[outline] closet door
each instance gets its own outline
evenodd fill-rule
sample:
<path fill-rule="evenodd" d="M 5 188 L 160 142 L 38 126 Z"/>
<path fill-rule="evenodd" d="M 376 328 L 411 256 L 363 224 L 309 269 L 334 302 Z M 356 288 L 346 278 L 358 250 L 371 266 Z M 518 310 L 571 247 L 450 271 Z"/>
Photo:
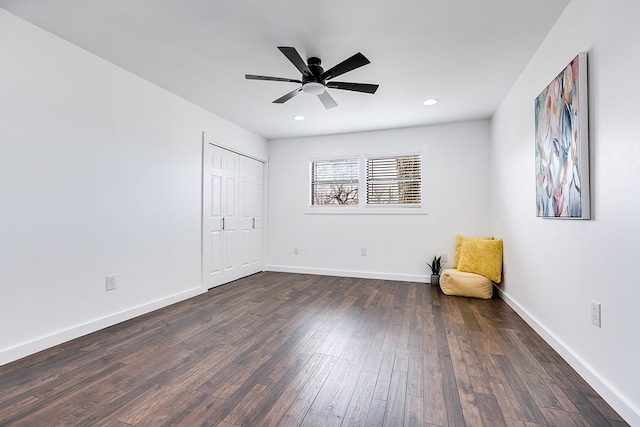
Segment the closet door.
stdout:
<path fill-rule="evenodd" d="M 222 207 L 223 195 L 223 149 L 206 143 L 203 150 L 203 245 L 202 274 L 203 286 L 210 288 L 223 283 L 222 254 L 222 227 L 223 211 Z"/>
<path fill-rule="evenodd" d="M 223 246 L 222 250 L 223 270 L 223 278 L 224 282 L 235 280 L 242 276 L 240 269 L 241 251 L 241 233 L 239 225 L 239 161 L 241 156 L 235 153 L 222 149 L 223 153 L 223 194 L 222 209 L 223 213 L 222 222 L 222 238 Z"/>
<path fill-rule="evenodd" d="M 241 267 L 244 276 L 262 271 L 263 233 L 262 229 L 264 196 L 263 195 L 263 178 L 264 166 L 262 162 L 245 157 L 241 157 L 240 200 L 240 220 L 242 252 L 241 257 Z"/>
<path fill-rule="evenodd" d="M 262 271 L 264 262 L 263 253 L 264 234 L 263 229 L 264 191 L 264 163 L 258 161 L 254 161 L 252 167 L 253 174 L 252 187 L 252 214 L 253 218 L 252 222 L 250 250 L 250 260 L 252 273 Z"/>
<path fill-rule="evenodd" d="M 240 176 L 240 224 L 241 242 L 242 246 L 240 267 L 243 271 L 244 275 L 252 274 L 251 269 L 251 244 L 253 223 L 252 208 L 252 198 L 253 162 L 255 160 L 245 157 L 240 160 L 240 167 L 241 171 Z"/>
<path fill-rule="evenodd" d="M 261 271 L 263 267 L 262 213 L 263 209 L 263 163 L 205 142 L 203 149 L 203 255 L 202 262 L 203 286 L 210 288 Z"/>

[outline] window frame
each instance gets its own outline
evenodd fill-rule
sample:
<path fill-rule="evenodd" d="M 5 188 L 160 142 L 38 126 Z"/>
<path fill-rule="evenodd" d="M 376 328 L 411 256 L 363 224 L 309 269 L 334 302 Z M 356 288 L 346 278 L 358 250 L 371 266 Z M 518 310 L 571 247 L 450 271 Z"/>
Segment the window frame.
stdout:
<path fill-rule="evenodd" d="M 415 153 L 411 154 L 375 155 L 364 156 L 365 178 L 365 206 L 369 208 L 377 208 L 381 207 L 396 208 L 419 208 L 422 206 L 423 194 L 423 177 L 424 173 L 423 168 L 423 156 L 420 154 Z M 369 201 L 371 196 L 370 191 L 370 183 L 383 181 L 383 179 L 369 179 L 369 161 L 372 159 L 391 159 L 397 161 L 402 158 L 409 158 L 411 157 L 417 157 L 419 162 L 419 177 L 417 179 L 409 179 L 403 182 L 417 182 L 419 185 L 419 199 L 418 203 L 373 203 Z M 395 183 L 399 184 L 403 181 L 398 177 L 395 178 L 387 177 L 386 181 L 389 183 Z"/>
<path fill-rule="evenodd" d="M 307 201 L 308 207 L 305 214 L 313 215 L 317 214 L 324 215 L 427 215 L 425 179 L 426 173 L 425 151 L 397 152 L 382 151 L 355 155 L 329 156 L 308 158 L 308 172 L 307 185 L 308 197 Z M 420 160 L 420 204 L 367 204 L 367 185 L 366 166 L 368 158 L 395 157 L 407 157 L 410 156 L 419 156 Z M 312 163 L 319 161 L 346 160 L 344 159 L 358 159 L 359 176 L 358 185 L 358 204 L 343 205 L 339 204 L 331 205 L 312 205 L 311 183 Z"/>
<path fill-rule="evenodd" d="M 309 159 L 309 179 L 308 183 L 309 195 L 308 203 L 310 208 L 326 208 L 330 209 L 343 208 L 350 208 L 359 206 L 361 199 L 361 192 L 362 168 L 360 156 L 338 156 L 340 157 L 323 158 Z M 357 168 L 357 177 L 355 182 L 357 191 L 357 203 L 348 203 L 344 204 L 336 203 L 314 204 L 314 183 L 319 182 L 314 180 L 314 163 L 320 162 L 324 162 L 328 163 L 333 162 L 338 162 L 340 161 L 346 161 L 344 162 L 355 161 Z M 335 182 L 340 180 L 334 180 Z"/>

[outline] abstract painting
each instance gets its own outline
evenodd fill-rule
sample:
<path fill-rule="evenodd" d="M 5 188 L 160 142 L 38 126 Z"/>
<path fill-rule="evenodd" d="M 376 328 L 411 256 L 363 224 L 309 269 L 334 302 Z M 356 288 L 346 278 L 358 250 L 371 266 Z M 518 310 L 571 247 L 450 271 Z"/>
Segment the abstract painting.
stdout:
<path fill-rule="evenodd" d="M 535 101 L 535 156 L 536 180 L 537 216 L 545 218 L 590 219 L 588 130 L 587 71 L 586 52 L 580 52 L 570 63 L 540 94 Z"/>

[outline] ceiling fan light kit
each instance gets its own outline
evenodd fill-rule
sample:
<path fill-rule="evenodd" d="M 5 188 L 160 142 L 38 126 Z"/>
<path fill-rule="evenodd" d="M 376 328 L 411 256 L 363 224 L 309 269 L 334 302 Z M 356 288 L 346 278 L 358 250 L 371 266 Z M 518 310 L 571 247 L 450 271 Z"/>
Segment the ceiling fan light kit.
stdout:
<path fill-rule="evenodd" d="M 306 94 L 318 95 L 325 91 L 326 87 L 322 83 L 312 82 L 307 82 L 309 83 L 304 83 L 302 87 L 303 92 L 308 93 Z"/>
<path fill-rule="evenodd" d="M 246 74 L 245 78 L 251 80 L 261 80 L 297 83 L 302 85 L 272 102 L 274 103 L 284 103 L 302 91 L 309 94 L 317 95 L 326 109 L 332 108 L 338 105 L 326 90 L 328 88 L 374 94 L 380 85 L 374 84 L 328 81 L 336 77 L 371 63 L 362 53 L 357 53 L 326 71 L 322 68 L 320 58 L 309 57 L 306 64 L 295 48 L 291 47 L 277 47 L 301 73 L 301 79 L 294 79 Z"/>

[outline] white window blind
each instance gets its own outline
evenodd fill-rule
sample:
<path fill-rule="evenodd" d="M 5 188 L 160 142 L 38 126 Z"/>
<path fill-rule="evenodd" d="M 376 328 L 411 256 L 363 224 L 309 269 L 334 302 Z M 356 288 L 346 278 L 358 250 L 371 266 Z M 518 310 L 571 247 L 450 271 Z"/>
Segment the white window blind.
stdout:
<path fill-rule="evenodd" d="M 416 155 L 403 156 L 373 157 L 366 159 L 366 171 L 367 205 L 387 205 L 391 204 L 402 205 L 421 205 L 421 155 Z"/>
<path fill-rule="evenodd" d="M 311 162 L 311 205 L 358 205 L 359 169 L 359 162 L 358 158 L 350 158 L 352 159 L 330 160 L 319 160 Z"/>

